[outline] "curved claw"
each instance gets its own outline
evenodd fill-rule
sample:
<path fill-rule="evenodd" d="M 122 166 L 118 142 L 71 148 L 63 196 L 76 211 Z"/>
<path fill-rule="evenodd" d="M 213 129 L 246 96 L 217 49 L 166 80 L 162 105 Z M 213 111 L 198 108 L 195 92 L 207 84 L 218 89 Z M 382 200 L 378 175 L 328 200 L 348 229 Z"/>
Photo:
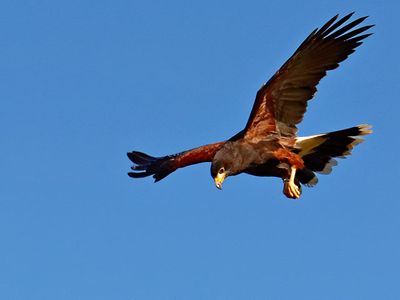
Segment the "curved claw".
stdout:
<path fill-rule="evenodd" d="M 296 199 L 300 198 L 301 192 L 301 187 L 297 186 L 295 183 L 291 183 L 289 180 L 285 180 L 284 185 L 283 193 L 289 198 L 294 199 Z"/>
<path fill-rule="evenodd" d="M 290 178 L 284 180 L 284 186 L 283 193 L 289 198 L 293 199 L 297 199 L 300 197 L 301 193 L 301 189 L 300 185 L 296 185 L 295 180 L 296 168 L 292 166 L 291 169 Z"/>

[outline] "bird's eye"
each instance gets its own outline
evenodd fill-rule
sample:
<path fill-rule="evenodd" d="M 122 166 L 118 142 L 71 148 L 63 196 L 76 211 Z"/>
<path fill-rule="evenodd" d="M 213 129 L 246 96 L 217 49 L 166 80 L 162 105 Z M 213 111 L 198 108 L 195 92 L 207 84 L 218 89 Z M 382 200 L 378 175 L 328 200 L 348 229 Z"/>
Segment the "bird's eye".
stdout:
<path fill-rule="evenodd" d="M 218 172 L 219 174 L 223 174 L 225 172 L 224 168 L 221 168 Z"/>

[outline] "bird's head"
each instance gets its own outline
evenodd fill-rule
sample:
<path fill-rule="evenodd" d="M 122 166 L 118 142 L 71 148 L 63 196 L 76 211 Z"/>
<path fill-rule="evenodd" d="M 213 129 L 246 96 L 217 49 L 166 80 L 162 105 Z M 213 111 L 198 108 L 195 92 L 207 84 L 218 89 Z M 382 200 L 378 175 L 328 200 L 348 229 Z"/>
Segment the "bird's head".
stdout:
<path fill-rule="evenodd" d="M 225 179 L 229 176 L 235 175 L 239 173 L 243 170 L 242 160 L 239 153 L 237 148 L 233 144 L 227 143 L 223 148 L 216 153 L 213 159 L 211 166 L 211 175 L 215 182 L 215 184 L 218 189 L 222 189 L 222 185 Z"/>
<path fill-rule="evenodd" d="M 214 178 L 215 184 L 218 189 L 222 189 L 222 185 L 224 181 L 229 175 L 230 171 L 225 165 L 223 162 L 218 161 L 214 162 L 214 160 L 211 166 L 211 176 Z"/>

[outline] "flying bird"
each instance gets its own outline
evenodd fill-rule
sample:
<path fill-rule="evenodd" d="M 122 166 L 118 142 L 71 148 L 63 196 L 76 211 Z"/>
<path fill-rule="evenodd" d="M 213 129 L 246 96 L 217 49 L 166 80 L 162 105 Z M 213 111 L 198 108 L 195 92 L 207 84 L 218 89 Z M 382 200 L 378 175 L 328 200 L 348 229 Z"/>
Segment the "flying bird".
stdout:
<path fill-rule="evenodd" d="M 228 140 L 206 145 L 179 153 L 162 157 L 153 157 L 142 152 L 134 151 L 127 153 L 130 160 L 134 163 L 128 175 L 133 178 L 152 176 L 156 182 L 164 178 L 176 170 L 190 165 L 207 162 L 211 162 L 211 175 L 214 179 L 216 187 L 220 189 L 226 177 L 244 173 L 256 176 L 273 176 L 283 179 L 283 192 L 288 198 L 297 199 L 301 194 L 301 185 L 312 186 L 317 185 L 318 179 L 315 173 L 328 174 L 337 163 L 336 158 L 343 158 L 351 154 L 352 148 L 364 140 L 360 137 L 371 133 L 371 126 L 366 124 L 328 133 L 304 137 L 297 137 L 297 125 L 302 121 L 308 102 L 315 95 L 319 81 L 326 75 L 327 71 L 337 68 L 371 33 L 364 33 L 375 25 L 358 26 L 368 17 L 364 17 L 348 22 L 354 13 L 352 12 L 339 20 L 337 14 L 320 28 L 313 30 L 294 53 L 283 65 L 258 91 L 247 123 L 243 129 Z"/>

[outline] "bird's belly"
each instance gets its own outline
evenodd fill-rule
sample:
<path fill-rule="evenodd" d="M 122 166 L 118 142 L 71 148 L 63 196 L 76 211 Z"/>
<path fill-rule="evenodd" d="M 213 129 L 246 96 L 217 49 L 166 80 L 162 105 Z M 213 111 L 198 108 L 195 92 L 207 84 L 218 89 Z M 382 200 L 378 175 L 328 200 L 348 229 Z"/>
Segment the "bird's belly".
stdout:
<path fill-rule="evenodd" d="M 262 164 L 253 166 L 246 169 L 244 173 L 245 173 L 256 176 L 271 177 L 276 177 L 285 178 L 288 176 L 289 172 L 289 166 L 286 164 L 282 164 L 279 160 L 275 158 L 271 158 L 264 163 Z"/>

